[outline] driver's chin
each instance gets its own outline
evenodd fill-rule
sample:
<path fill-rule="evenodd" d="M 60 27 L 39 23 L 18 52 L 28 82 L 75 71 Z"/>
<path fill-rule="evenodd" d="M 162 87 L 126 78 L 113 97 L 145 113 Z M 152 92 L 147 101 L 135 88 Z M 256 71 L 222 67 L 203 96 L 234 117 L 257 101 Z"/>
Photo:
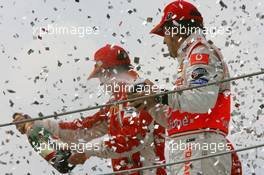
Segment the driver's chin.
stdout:
<path fill-rule="evenodd" d="M 174 52 L 170 51 L 170 55 L 172 58 L 176 58 L 176 54 L 175 56 Z"/>

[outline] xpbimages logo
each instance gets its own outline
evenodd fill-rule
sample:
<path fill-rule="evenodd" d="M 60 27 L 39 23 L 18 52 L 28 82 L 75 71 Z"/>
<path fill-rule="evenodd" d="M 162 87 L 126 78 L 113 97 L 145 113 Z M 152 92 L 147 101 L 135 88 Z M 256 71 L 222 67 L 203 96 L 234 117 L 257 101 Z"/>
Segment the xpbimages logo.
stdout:
<path fill-rule="evenodd" d="M 38 36 L 37 35 L 41 37 L 44 35 L 75 35 L 81 38 L 85 37 L 89 35 L 96 35 L 100 34 L 99 27 L 97 26 L 72 26 L 64 25 L 66 26 L 61 25 L 49 24 L 47 26 L 37 27 L 33 27 L 33 35 L 36 36 Z"/>
<path fill-rule="evenodd" d="M 205 152 L 213 154 L 219 152 L 224 151 L 228 151 L 232 150 L 232 147 L 231 143 L 225 143 L 221 142 L 217 143 L 211 142 L 212 143 L 206 142 L 194 142 L 196 141 L 190 142 L 185 142 L 181 140 L 178 142 L 170 142 L 168 146 L 168 148 L 172 153 L 175 152 L 180 152 L 184 151 L 188 149 L 195 151 L 205 151 Z"/>
<path fill-rule="evenodd" d="M 209 35 L 213 37 L 216 37 L 218 35 L 223 35 L 227 34 L 228 35 L 232 34 L 232 32 L 231 28 L 227 27 L 205 27 L 202 29 L 198 27 L 187 27 L 183 25 L 179 24 L 177 26 L 173 27 L 169 27 L 165 26 L 165 35 L 169 35 L 172 36 L 180 34 L 183 35 L 190 35 L 194 33 L 198 34 Z"/>
<path fill-rule="evenodd" d="M 101 93 L 109 94 L 122 92 L 133 93 L 143 93 L 143 91 L 145 95 L 149 95 L 152 93 L 160 93 L 165 92 L 167 85 L 150 85 L 142 83 L 136 84 L 134 85 L 121 83 L 115 82 L 111 82 L 113 83 L 107 83 L 103 86 L 99 86 L 98 88 L 98 92 Z"/>
<path fill-rule="evenodd" d="M 79 153 L 84 153 L 86 151 L 95 150 L 99 150 L 100 144 L 101 143 L 71 143 L 57 142 L 50 141 L 46 142 L 40 143 L 40 145 L 34 145 L 34 149 L 39 152 L 42 153 L 46 151 L 57 150 L 70 150 Z"/>

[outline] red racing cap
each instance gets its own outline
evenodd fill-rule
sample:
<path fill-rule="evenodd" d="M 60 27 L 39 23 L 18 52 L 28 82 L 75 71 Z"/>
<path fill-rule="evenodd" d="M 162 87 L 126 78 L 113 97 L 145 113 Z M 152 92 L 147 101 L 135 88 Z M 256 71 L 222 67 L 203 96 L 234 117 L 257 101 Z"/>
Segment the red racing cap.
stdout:
<path fill-rule="evenodd" d="M 191 21 L 193 20 L 198 22 L 203 23 L 203 18 L 197 8 L 192 4 L 183 0 L 177 0 L 169 4 L 165 7 L 163 16 L 159 24 L 152 29 L 150 33 L 156 34 L 160 36 L 164 36 L 164 34 L 163 27 L 166 22 L 174 20 L 177 21 Z"/>
<path fill-rule="evenodd" d="M 92 78 L 93 78 L 97 77 L 99 72 L 100 72 L 104 69 L 109 69 L 117 67 L 115 66 L 126 65 L 130 65 L 130 59 L 127 52 L 121 47 L 120 46 L 107 44 L 107 45 L 101 48 L 95 52 L 94 56 L 94 60 L 96 63 L 93 70 L 88 77 L 88 80 Z"/>

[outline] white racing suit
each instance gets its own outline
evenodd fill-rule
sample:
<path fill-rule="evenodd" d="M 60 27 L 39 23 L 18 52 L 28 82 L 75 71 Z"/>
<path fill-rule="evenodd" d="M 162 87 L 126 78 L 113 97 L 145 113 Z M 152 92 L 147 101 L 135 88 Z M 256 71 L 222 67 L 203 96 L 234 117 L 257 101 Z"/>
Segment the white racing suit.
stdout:
<path fill-rule="evenodd" d="M 215 153 L 228 151 L 233 148 L 231 144 L 226 138 L 228 131 L 228 127 L 230 119 L 230 82 L 224 83 L 181 92 L 168 95 L 168 105 L 162 105 L 153 107 L 149 111 L 156 121 L 168 129 L 168 134 L 171 138 L 169 150 L 169 162 L 174 162 L 182 160 L 186 160 Z M 193 34 L 187 38 L 181 46 L 178 52 L 178 58 L 179 64 L 176 83 L 176 88 L 192 87 L 209 83 L 229 78 L 228 68 L 224 62 L 223 57 L 219 50 L 210 42 L 206 41 L 203 35 L 197 34 Z M 170 167 L 170 173 L 173 175 L 233 175 L 242 173 L 241 165 L 236 154 L 228 154 L 222 156 L 205 159 L 192 162 L 187 162 L 183 164 L 174 165 Z M 167 116 L 164 118 L 164 113 Z"/>

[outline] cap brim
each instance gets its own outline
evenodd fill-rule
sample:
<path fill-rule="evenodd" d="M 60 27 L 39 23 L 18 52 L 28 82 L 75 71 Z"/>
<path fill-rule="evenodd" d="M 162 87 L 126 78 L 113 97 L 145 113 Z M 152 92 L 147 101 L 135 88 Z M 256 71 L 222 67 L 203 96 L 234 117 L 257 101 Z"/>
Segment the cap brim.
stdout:
<path fill-rule="evenodd" d="M 154 34 L 164 37 L 163 27 L 164 23 L 162 22 L 161 21 L 158 25 L 153 28 L 150 32 L 152 34 Z"/>
<path fill-rule="evenodd" d="M 97 78 L 98 76 L 99 69 L 94 67 L 93 70 L 88 77 L 87 80 L 89 80 L 93 78 Z"/>

